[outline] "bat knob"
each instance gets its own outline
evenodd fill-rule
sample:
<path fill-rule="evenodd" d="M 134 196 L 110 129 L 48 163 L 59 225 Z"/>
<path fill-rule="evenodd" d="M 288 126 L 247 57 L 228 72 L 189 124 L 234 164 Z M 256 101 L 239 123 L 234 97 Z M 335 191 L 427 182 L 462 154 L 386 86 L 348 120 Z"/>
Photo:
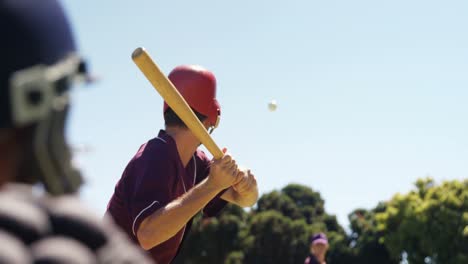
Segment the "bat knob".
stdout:
<path fill-rule="evenodd" d="M 135 49 L 132 54 L 132 59 L 134 59 L 138 57 L 143 53 L 144 53 L 145 49 L 143 47 L 139 47 Z"/>

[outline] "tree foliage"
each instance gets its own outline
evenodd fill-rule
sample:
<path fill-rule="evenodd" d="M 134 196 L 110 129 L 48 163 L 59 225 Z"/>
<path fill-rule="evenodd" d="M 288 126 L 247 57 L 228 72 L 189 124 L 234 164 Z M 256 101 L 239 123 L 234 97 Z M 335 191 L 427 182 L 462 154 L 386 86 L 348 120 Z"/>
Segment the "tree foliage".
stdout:
<path fill-rule="evenodd" d="M 319 193 L 306 186 L 295 184 L 289 184 L 282 189 L 273 191 L 262 195 L 254 208 L 247 212 L 235 206 L 229 205 L 218 218 L 209 218 L 195 217 L 191 232 L 179 255 L 177 263 L 226 263 L 230 264 L 251 263 L 302 263 L 309 252 L 309 236 L 317 232 L 326 232 L 330 246 L 327 256 L 327 263 L 398 264 L 404 251 L 411 263 L 468 263 L 467 255 L 468 221 L 468 183 L 456 181 L 445 182 L 438 186 L 430 178 L 416 181 L 416 189 L 405 195 L 397 194 L 390 201 L 377 203 L 374 209 L 356 209 L 349 214 L 350 225 L 347 233 L 337 221 L 335 216 L 327 213 L 325 209 L 325 202 Z"/>
<path fill-rule="evenodd" d="M 228 205 L 218 217 L 206 218 L 198 215 L 194 218 L 190 234 L 184 244 L 177 258 L 174 263 L 224 263 L 226 259 L 230 259 L 230 263 L 236 263 L 236 260 L 240 258 L 242 254 L 232 255 L 234 251 L 242 252 L 241 241 L 242 237 L 240 235 L 241 230 L 245 229 L 247 213 L 239 207 L 232 205 Z"/>
<path fill-rule="evenodd" d="M 395 195 L 387 204 L 386 209 L 376 215 L 378 230 L 385 234 L 380 240 L 386 245 L 392 257 L 396 258 L 404 251 L 410 263 L 442 263 L 447 264 L 468 263 L 468 236 L 467 232 L 468 226 L 468 179 L 463 182 L 457 181 L 447 181 L 436 187 L 434 180 L 429 179 L 421 179 L 416 182 L 416 189 L 404 195 L 400 194 Z"/>
<path fill-rule="evenodd" d="M 385 246 L 381 241 L 382 233 L 377 230 L 376 219 L 376 214 L 385 210 L 386 205 L 384 203 L 380 203 L 377 207 L 371 210 L 361 209 L 357 209 L 347 216 L 349 217 L 351 233 L 349 237 L 350 243 L 350 247 L 349 251 L 353 260 L 351 263 L 358 262 L 362 264 L 370 264 L 374 263 L 389 264 L 398 263 L 398 261 L 393 260 L 390 258 L 390 254 Z"/>

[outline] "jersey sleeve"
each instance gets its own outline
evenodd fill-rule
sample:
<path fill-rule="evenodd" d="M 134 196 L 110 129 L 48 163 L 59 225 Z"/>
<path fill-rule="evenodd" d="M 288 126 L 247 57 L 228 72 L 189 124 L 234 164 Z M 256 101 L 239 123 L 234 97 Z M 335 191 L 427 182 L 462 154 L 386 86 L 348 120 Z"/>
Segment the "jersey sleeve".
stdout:
<path fill-rule="evenodd" d="M 219 193 L 204 207 L 202 211 L 204 216 L 210 217 L 218 215 L 227 204 L 227 202 L 221 198 L 222 194 L 228 189 L 225 189 Z M 197 167 L 198 169 L 196 174 L 202 176 L 197 178 L 197 184 L 206 178 L 209 174 L 211 161 L 206 155 L 203 151 L 197 151 L 197 160 L 198 164 Z"/>
<path fill-rule="evenodd" d="M 143 151 L 141 156 L 134 160 L 129 172 L 126 172 L 132 174 L 130 178 L 132 179 L 131 189 L 128 190 L 129 194 L 128 203 L 129 211 L 132 223 L 132 231 L 135 236 L 138 229 L 142 221 L 147 217 L 170 202 L 170 196 L 171 184 L 174 184 L 173 178 L 176 173 L 175 164 L 164 155 L 164 151 L 155 151 L 154 147 L 149 148 L 148 147 Z"/>

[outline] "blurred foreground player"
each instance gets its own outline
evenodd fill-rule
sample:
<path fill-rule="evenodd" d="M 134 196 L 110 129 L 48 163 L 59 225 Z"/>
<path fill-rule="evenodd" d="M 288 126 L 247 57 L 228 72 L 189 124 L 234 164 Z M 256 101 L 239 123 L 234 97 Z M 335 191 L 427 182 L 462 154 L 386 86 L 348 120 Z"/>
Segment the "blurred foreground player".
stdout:
<path fill-rule="evenodd" d="M 86 80 L 86 72 L 83 62 L 76 52 L 71 30 L 66 17 L 59 3 L 55 0 L 0 0 L 0 181 L 0 263 L 151 263 L 144 253 L 127 240 L 126 236 L 107 219 L 103 221 L 87 211 L 73 195 L 81 184 L 81 175 L 71 165 L 71 156 L 64 138 L 64 130 L 69 104 L 69 90 L 75 81 Z M 47 193 L 40 195 L 32 186 L 40 182 Z"/>

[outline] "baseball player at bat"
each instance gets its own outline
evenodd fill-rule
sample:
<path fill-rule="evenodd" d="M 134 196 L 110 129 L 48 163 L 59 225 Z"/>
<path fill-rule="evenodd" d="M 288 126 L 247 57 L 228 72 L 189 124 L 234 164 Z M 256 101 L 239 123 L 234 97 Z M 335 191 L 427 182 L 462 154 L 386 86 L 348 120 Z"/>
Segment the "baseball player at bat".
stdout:
<path fill-rule="evenodd" d="M 206 217 L 216 216 L 228 201 L 243 207 L 250 207 L 257 201 L 258 193 L 256 179 L 250 170 L 240 169 L 234 158 L 223 150 L 224 156 L 218 159 L 211 160 L 198 148 L 201 143 L 169 106 L 164 102 L 164 111 L 165 129 L 161 130 L 157 136 L 142 145 L 126 167 L 109 202 L 106 214 L 112 216 L 116 223 L 137 243 L 151 254 L 154 260 L 160 263 L 171 263 L 188 233 L 193 216 L 201 210 Z M 174 68 L 168 77 L 205 127 L 210 132 L 216 127 L 220 117 L 220 106 L 216 99 L 216 80 L 213 73 L 202 67 L 185 65 Z"/>

